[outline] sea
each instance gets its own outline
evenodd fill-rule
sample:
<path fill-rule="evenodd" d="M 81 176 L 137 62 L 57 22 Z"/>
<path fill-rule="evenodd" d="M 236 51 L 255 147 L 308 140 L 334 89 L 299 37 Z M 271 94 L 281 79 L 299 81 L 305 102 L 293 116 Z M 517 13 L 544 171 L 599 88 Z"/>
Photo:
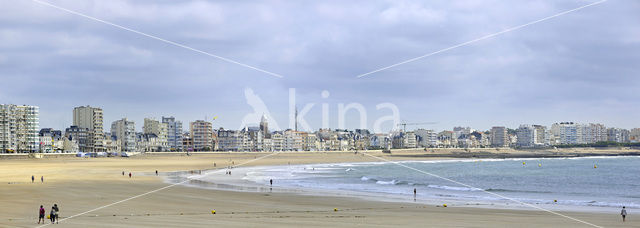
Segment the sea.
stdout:
<path fill-rule="evenodd" d="M 546 208 L 561 208 L 565 210 L 608 210 L 625 206 L 630 209 L 640 208 L 640 156 L 616 156 L 608 157 L 553 158 L 528 159 L 475 159 L 418 161 L 341 163 L 304 165 L 265 166 L 259 167 L 233 168 L 235 180 L 220 172 L 213 175 L 205 174 L 198 178 L 198 182 L 189 183 L 197 187 L 210 187 L 243 191 L 280 191 L 286 189 L 309 193 L 319 193 L 346 196 L 366 197 L 389 201 L 410 201 L 428 204 L 436 204 L 447 203 L 461 205 L 511 205 L 515 206 L 540 205 Z M 273 179 L 273 186 L 268 182 Z"/>

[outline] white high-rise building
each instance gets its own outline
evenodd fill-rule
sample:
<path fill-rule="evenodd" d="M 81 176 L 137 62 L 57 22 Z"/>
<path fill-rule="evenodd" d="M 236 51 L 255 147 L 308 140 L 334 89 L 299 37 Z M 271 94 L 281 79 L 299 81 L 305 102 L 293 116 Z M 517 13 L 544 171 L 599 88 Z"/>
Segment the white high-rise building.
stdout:
<path fill-rule="evenodd" d="M 551 128 L 551 132 L 555 140 L 555 144 L 590 144 L 600 142 L 607 141 L 607 128 L 602 124 L 581 124 L 570 122 L 562 122 L 553 124 Z"/>
<path fill-rule="evenodd" d="M 416 148 L 417 146 L 417 139 L 416 135 L 413 131 L 409 131 L 404 133 L 403 133 L 402 137 L 403 143 L 402 142 L 404 148 Z"/>
<path fill-rule="evenodd" d="M 145 118 L 144 121 L 143 129 L 143 133 L 148 134 L 154 134 L 156 137 L 156 141 L 154 145 L 158 146 L 160 151 L 168 151 L 168 123 L 161 122 L 153 119 L 147 118 Z"/>
<path fill-rule="evenodd" d="M 283 132 L 283 150 L 286 151 L 301 151 L 303 146 L 303 139 L 300 132 L 294 130 L 288 129 Z"/>
<path fill-rule="evenodd" d="M 582 129 L 580 125 L 572 122 L 563 122 L 559 123 L 554 123 L 551 128 L 551 132 L 555 140 L 554 144 L 577 144 L 581 141 L 582 135 Z"/>
<path fill-rule="evenodd" d="M 104 144 L 105 136 L 104 138 L 103 110 L 100 108 L 88 106 L 82 106 L 78 107 L 75 107 L 73 111 L 73 126 L 76 126 L 80 128 L 84 128 L 88 129 L 88 135 L 87 142 L 85 146 L 81 146 L 80 151 L 89 152 L 102 152 L 106 151 Z"/>
<path fill-rule="evenodd" d="M 182 151 L 183 149 L 183 145 L 182 147 L 183 142 L 182 137 L 183 131 L 182 122 L 180 121 L 176 121 L 174 117 L 162 117 L 162 122 L 167 124 L 167 136 L 168 146 L 170 151 Z"/>
<path fill-rule="evenodd" d="M 135 123 L 126 119 L 128 118 L 122 118 L 124 119 L 118 120 L 113 122 L 111 126 L 111 131 L 112 137 L 115 136 L 117 142 L 119 142 L 121 151 L 130 152 L 135 151 L 136 147 L 136 140 Z"/>
<path fill-rule="evenodd" d="M 535 130 L 535 139 L 534 144 L 537 146 L 546 146 L 550 145 L 549 136 L 548 132 L 545 126 L 539 125 L 533 125 L 533 127 Z"/>
<path fill-rule="evenodd" d="M 607 140 L 607 129 L 603 124 L 599 124 L 589 123 L 591 124 L 580 125 L 582 130 L 582 135 L 581 139 L 579 143 L 585 144 L 608 141 Z"/>
<path fill-rule="evenodd" d="M 39 108 L 36 106 L 31 106 L 23 105 L 21 106 L 9 104 L 0 104 L 0 153 L 28 153 L 39 152 Z"/>
<path fill-rule="evenodd" d="M 630 131 L 625 129 L 615 128 L 610 128 L 608 129 L 607 138 L 608 136 L 607 141 L 609 141 L 621 143 L 626 143 L 630 142 Z"/>
<path fill-rule="evenodd" d="M 414 131 L 418 139 L 418 146 L 423 147 L 435 147 L 437 144 L 437 133 L 436 133 L 432 130 L 419 129 Z"/>
<path fill-rule="evenodd" d="M 529 125 L 520 125 L 520 127 L 516 130 L 517 140 L 516 145 L 519 147 L 534 147 L 536 144 L 536 128 L 533 127 Z"/>

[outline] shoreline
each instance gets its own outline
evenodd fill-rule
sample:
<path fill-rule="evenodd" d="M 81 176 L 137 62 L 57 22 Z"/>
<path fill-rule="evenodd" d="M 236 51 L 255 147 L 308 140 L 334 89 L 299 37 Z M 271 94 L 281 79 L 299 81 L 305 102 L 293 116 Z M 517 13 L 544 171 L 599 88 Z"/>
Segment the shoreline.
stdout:
<path fill-rule="evenodd" d="M 232 168 L 233 176 L 221 175 L 222 169 L 204 170 L 203 175 L 193 174 L 193 176 L 199 176 L 183 185 L 189 187 L 213 190 L 258 193 L 273 192 L 317 196 L 330 196 L 337 195 L 371 201 L 405 203 L 411 203 L 430 206 L 439 206 L 444 204 L 475 208 L 518 210 L 532 210 L 532 207 L 516 202 L 503 199 L 496 201 L 476 199 L 427 197 L 414 200 L 411 194 L 406 193 L 401 196 L 390 193 L 374 191 L 363 191 L 339 189 L 313 188 L 298 186 L 281 186 L 277 184 L 272 186 L 247 179 L 247 173 L 259 171 L 307 166 L 306 168 L 331 166 L 336 165 L 351 165 L 380 164 L 389 163 L 382 161 L 372 161 L 370 162 L 356 162 L 322 163 L 261 166 L 251 166 Z M 446 158 L 420 161 L 412 160 L 402 160 L 394 162 L 405 163 L 419 162 L 430 163 L 477 162 L 487 162 L 507 160 L 522 161 L 545 159 L 589 159 L 623 157 L 621 156 L 613 156 L 599 155 L 597 156 L 562 157 L 535 157 L 485 158 L 466 158 L 454 159 Z M 573 212 L 605 213 L 618 208 L 612 206 L 564 204 L 560 203 L 537 203 L 529 202 L 528 204 L 554 211 Z M 163 178 L 165 183 L 171 184 L 187 180 L 184 176 L 172 179 L 168 177 Z M 190 176 L 184 171 L 178 171 L 176 176 L 183 174 Z M 639 157 L 634 155 L 623 155 L 627 157 Z M 206 176 L 206 181 L 202 178 Z M 477 194 L 486 194 L 480 192 Z M 212 172 L 220 172 L 216 174 Z"/>
<path fill-rule="evenodd" d="M 274 192 L 239 192 L 202 189 L 185 186 L 175 186 L 61 222 L 64 227 L 111 227 L 115 225 L 133 227 L 209 227 L 213 225 L 228 227 L 242 227 L 251 226 L 272 227 L 329 226 L 338 227 L 369 226 L 388 227 L 393 226 L 420 227 L 425 225 L 451 227 L 511 227 L 515 226 L 534 227 L 546 226 L 563 227 L 580 226 L 584 224 L 543 211 L 481 208 L 460 206 L 453 204 L 446 208 L 427 205 L 418 205 L 412 202 L 382 202 L 342 196 L 319 196 Z M 263 153 L 232 153 L 220 154 L 200 154 L 189 156 L 159 155 L 124 158 L 68 158 L 0 160 L 0 193 L 3 205 L 0 209 L 0 227 L 34 227 L 37 221 L 36 210 L 40 204 L 50 207 L 55 202 L 61 207 L 61 217 L 63 218 L 167 186 L 162 179 L 153 174 L 156 169 L 162 175 L 181 170 L 204 170 L 213 168 L 214 161 L 218 168 L 251 160 Z M 347 162 L 378 162 L 373 158 L 360 156 L 352 153 L 308 153 L 295 152 L 278 154 L 247 165 L 252 167 L 261 166 Z M 622 225 L 617 210 L 604 213 L 580 212 L 567 212 L 563 214 L 606 227 Z M 30 183 L 30 175 L 45 176 L 45 183 Z M 640 221 L 633 220 L 634 211 L 630 211 L 630 218 L 624 226 L 640 226 Z M 134 177 L 121 176 L 121 171 L 132 172 Z M 432 160 L 436 158 L 412 158 L 419 161 Z M 388 156 L 382 153 L 375 153 L 376 156 Z M 216 210 L 216 215 L 211 215 L 211 210 Z M 394 161 L 400 158 L 386 157 Z"/>

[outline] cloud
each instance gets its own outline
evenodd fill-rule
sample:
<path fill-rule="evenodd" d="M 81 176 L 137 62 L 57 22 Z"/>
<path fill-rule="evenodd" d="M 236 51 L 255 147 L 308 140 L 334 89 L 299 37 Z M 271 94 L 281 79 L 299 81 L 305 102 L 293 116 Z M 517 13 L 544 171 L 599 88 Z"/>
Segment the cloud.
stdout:
<path fill-rule="evenodd" d="M 0 76 L 3 82 L 13 86 L 2 90 L 3 101 L 41 105 L 41 126 L 63 128 L 70 124 L 72 107 L 82 105 L 103 106 L 107 123 L 126 116 L 139 122 L 150 116 L 172 115 L 186 122 L 215 114 L 221 117 L 213 125 L 235 128 L 252 109 L 245 103 L 244 90 L 250 87 L 268 106 L 273 119 L 280 123 L 288 123 L 288 88 L 296 88 L 299 103 L 329 103 L 331 126 L 337 127 L 337 103 L 361 102 L 373 117 L 368 117 L 371 128 L 376 117 L 385 114 L 375 112 L 375 104 L 390 102 L 398 105 L 403 120 L 420 122 L 435 121 L 443 123 L 432 127 L 442 129 L 463 123 L 481 129 L 496 125 L 527 123 L 549 124 L 560 120 L 587 121 L 597 120 L 615 126 L 633 128 L 640 96 L 633 92 L 640 84 L 640 70 L 635 66 L 640 59 L 638 14 L 640 3 L 610 1 L 525 28 L 384 71 L 363 79 L 354 79 L 356 75 L 590 3 L 584 0 L 550 2 L 546 1 L 332 1 L 295 2 L 287 1 L 128 1 L 82 1 L 57 0 L 51 3 L 283 75 L 282 80 L 245 68 L 28 1 L 21 1 L 0 8 Z M 306 121 L 315 129 L 321 125 L 321 108 L 317 104 L 307 115 Z M 347 118 L 347 127 L 358 127 L 359 121 Z M 324 89 L 332 93 L 328 99 L 319 95 Z"/>

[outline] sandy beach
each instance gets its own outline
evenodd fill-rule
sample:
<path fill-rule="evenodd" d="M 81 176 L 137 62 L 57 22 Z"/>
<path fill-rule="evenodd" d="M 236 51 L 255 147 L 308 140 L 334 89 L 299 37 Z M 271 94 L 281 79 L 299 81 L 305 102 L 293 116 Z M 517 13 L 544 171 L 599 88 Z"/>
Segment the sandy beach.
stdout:
<path fill-rule="evenodd" d="M 157 169 L 161 175 L 174 171 L 214 169 L 213 162 L 219 168 L 229 165 L 238 165 L 262 156 L 267 153 L 216 153 L 187 156 L 183 154 L 169 155 L 164 154 L 148 155 L 126 158 L 59 158 L 0 160 L 0 227 L 37 227 L 37 208 L 43 204 L 48 211 L 55 202 L 59 205 L 61 219 L 107 205 L 109 206 L 75 217 L 64 220 L 54 226 L 67 227 L 272 227 L 426 227 L 430 226 L 455 227 L 590 227 L 585 224 L 557 215 L 542 211 L 475 208 L 462 205 L 449 205 L 445 207 L 412 203 L 387 202 L 340 196 L 314 196 L 276 192 L 238 192 L 202 189 L 178 185 L 117 204 L 109 204 L 170 185 L 154 174 Z M 318 153 L 299 153 L 280 153 L 246 164 L 247 166 L 380 161 L 374 158 L 349 152 Z M 640 227 L 631 210 L 626 224 L 621 222 L 619 210 L 608 213 L 560 212 L 565 215 L 603 227 Z M 407 160 L 407 157 L 396 157 L 378 152 L 371 153 L 386 159 Z M 443 159 L 432 157 L 416 157 L 412 159 Z M 134 177 L 122 176 L 123 170 L 127 175 L 130 171 Z M 31 175 L 36 176 L 36 183 L 31 183 Z M 44 183 L 40 183 L 40 176 L 44 176 Z"/>

